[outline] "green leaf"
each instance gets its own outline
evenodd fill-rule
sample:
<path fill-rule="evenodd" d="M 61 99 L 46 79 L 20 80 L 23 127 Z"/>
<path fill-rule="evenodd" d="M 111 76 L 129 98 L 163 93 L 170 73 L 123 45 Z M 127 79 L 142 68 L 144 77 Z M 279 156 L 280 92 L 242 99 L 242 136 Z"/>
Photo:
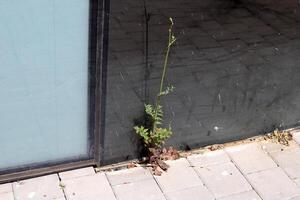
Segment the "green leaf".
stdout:
<path fill-rule="evenodd" d="M 165 90 L 160 93 L 159 96 L 165 96 L 174 91 L 175 87 L 172 85 L 168 85 L 170 86 L 167 86 Z"/>

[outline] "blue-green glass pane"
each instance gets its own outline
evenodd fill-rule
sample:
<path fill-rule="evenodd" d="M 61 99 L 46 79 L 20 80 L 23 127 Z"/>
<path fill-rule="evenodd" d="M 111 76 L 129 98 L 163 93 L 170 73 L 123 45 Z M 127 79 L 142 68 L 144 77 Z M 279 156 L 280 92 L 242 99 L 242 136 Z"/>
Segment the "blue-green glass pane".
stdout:
<path fill-rule="evenodd" d="M 82 0 L 0 0 L 0 155 L 0 169 L 12 168 L 25 165 L 29 165 L 44 162 L 56 161 L 87 156 L 88 152 L 87 122 L 88 86 L 88 29 L 89 5 L 88 1 Z"/>

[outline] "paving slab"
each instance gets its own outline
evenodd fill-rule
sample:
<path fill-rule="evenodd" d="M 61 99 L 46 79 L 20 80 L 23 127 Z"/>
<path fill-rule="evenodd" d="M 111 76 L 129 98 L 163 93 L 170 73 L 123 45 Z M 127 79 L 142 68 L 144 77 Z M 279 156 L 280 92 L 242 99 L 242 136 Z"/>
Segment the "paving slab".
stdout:
<path fill-rule="evenodd" d="M 240 170 L 245 174 L 251 173 L 268 169 L 277 167 L 276 163 L 274 162 L 267 152 L 263 151 L 261 146 L 257 143 L 251 143 L 247 144 L 244 144 L 236 146 L 226 148 L 226 152 L 229 154 L 233 161 Z"/>
<path fill-rule="evenodd" d="M 282 169 L 278 167 L 279 168 L 276 168 L 270 169 L 255 173 L 247 175 L 248 180 L 261 197 L 265 200 L 288 200 L 295 196 L 300 195 L 300 190 L 297 186 L 295 182 L 294 182 L 286 175 Z"/>
<path fill-rule="evenodd" d="M 262 145 L 262 149 L 265 151 L 270 152 L 268 153 L 283 151 L 287 150 L 291 150 L 295 148 L 298 148 L 299 146 L 296 142 L 292 141 L 290 141 L 289 146 L 287 146 L 277 143 L 270 141 L 263 141 L 259 143 Z"/>
<path fill-rule="evenodd" d="M 199 186 L 203 185 L 203 183 L 198 176 L 194 169 L 190 165 L 190 164 L 185 158 L 181 158 L 181 159 L 173 161 L 167 161 L 167 163 L 170 167 L 167 172 L 168 173 L 164 173 L 160 176 L 155 176 L 155 178 L 162 189 L 165 193 L 168 193 L 174 191 L 181 190 L 192 187 Z"/>
<path fill-rule="evenodd" d="M 296 130 L 291 131 L 291 133 L 295 142 L 299 144 L 300 144 L 300 130 L 298 129 Z"/>
<path fill-rule="evenodd" d="M 0 187 L 0 194 L 3 193 L 7 193 L 12 192 L 12 184 L 10 183 L 6 184 L 1 184 Z"/>
<path fill-rule="evenodd" d="M 84 176 L 92 175 L 95 174 L 95 171 L 93 167 L 89 167 L 80 169 L 74 170 L 72 170 L 64 172 L 59 173 L 59 177 L 64 180 L 76 178 Z"/>
<path fill-rule="evenodd" d="M 251 191 L 244 192 L 242 193 L 236 194 L 226 197 L 218 199 L 216 200 L 262 200 L 257 193 L 253 190 Z"/>
<path fill-rule="evenodd" d="M 198 173 L 205 184 L 208 188 L 213 193 L 216 198 L 219 198 L 227 196 L 238 193 L 249 191 L 252 189 L 250 185 L 233 163 L 224 163 L 224 164 L 208 166 L 206 167 L 197 167 L 195 168 Z"/>
<path fill-rule="evenodd" d="M 12 192 L 8 192 L 10 193 L 1 193 L 0 196 L 0 200 L 14 200 L 14 197 Z"/>
<path fill-rule="evenodd" d="M 109 181 L 112 186 L 122 184 L 130 183 L 140 181 L 142 180 L 153 179 L 153 178 L 149 170 L 145 169 L 141 167 L 136 167 L 138 168 L 134 168 L 122 170 L 111 172 L 107 172 L 107 177 Z"/>
<path fill-rule="evenodd" d="M 136 181 L 138 182 L 133 182 L 125 184 L 117 185 L 113 186 L 113 189 L 116 195 L 118 200 L 136 200 L 134 199 L 141 200 L 166 200 L 163 194 L 154 179 L 145 179 L 147 180 Z"/>
<path fill-rule="evenodd" d="M 16 200 L 24 200 L 28 199 L 33 200 L 40 200 L 57 199 L 64 198 L 63 190 L 62 189 L 59 185 L 60 181 L 58 176 L 57 174 L 53 174 L 51 175 L 35 178 L 13 183 L 13 187 L 14 195 Z"/>
<path fill-rule="evenodd" d="M 98 199 L 113 200 L 132 200 L 136 199 L 151 200 L 263 200 L 300 200 L 300 156 L 300 147 L 297 143 L 292 142 L 291 146 L 285 146 L 267 141 L 257 143 L 245 144 L 237 146 L 228 147 L 224 150 L 218 150 L 190 156 L 173 161 L 166 161 L 170 166 L 168 172 L 164 172 L 161 176 L 153 176 L 148 169 L 140 167 L 104 173 L 95 173 L 93 168 L 85 168 L 52 175 L 22 181 L 18 182 L 0 185 L 0 200 L 24 200 L 28 199 L 39 200 L 66 200 L 63 191 L 64 190 L 67 200 L 94 200 Z M 59 175 L 61 178 L 63 187 L 60 186 Z"/>
<path fill-rule="evenodd" d="M 104 173 L 99 173 L 93 175 L 78 177 L 78 178 L 63 180 L 62 178 L 62 182 L 64 185 L 64 189 L 67 200 L 94 200 L 99 199 L 112 200 L 116 200 L 112 189 Z"/>
<path fill-rule="evenodd" d="M 203 185 L 199 186 L 198 186 L 177 191 L 168 193 L 166 195 L 168 200 L 214 200 L 215 198 L 211 192 Z"/>
<path fill-rule="evenodd" d="M 300 186 L 300 178 L 296 179 L 294 179 L 294 181 L 298 186 L 299 188 Z"/>
<path fill-rule="evenodd" d="M 230 159 L 226 153 L 222 150 L 215 150 L 217 151 L 206 152 L 202 154 L 192 155 L 187 157 L 188 161 L 192 164 L 191 165 L 200 167 L 202 166 L 206 166 L 230 162 Z"/>
<path fill-rule="evenodd" d="M 273 158 L 277 163 L 289 176 L 290 177 L 294 179 L 296 178 L 300 178 L 300 148 L 296 148 L 294 149 L 281 151 L 279 152 L 273 152 L 269 154 L 271 154 Z"/>
<path fill-rule="evenodd" d="M 295 196 L 297 197 L 290 198 L 289 200 L 300 200 L 300 196 Z"/>

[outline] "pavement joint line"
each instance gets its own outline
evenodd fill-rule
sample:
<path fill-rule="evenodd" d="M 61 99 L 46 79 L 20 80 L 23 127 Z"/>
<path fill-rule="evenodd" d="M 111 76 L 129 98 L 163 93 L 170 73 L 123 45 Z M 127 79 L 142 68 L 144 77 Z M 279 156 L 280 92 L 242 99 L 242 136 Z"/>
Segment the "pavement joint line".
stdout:
<path fill-rule="evenodd" d="M 153 178 L 151 177 L 145 177 L 147 178 L 142 178 L 139 180 L 134 181 L 127 183 L 128 182 L 117 184 L 111 186 L 113 187 L 119 185 L 124 185 L 132 183 L 137 183 L 145 181 L 150 180 Z"/>
<path fill-rule="evenodd" d="M 60 186 L 59 184 L 59 186 L 63 193 L 65 200 L 68 200 L 66 195 L 65 188 Z M 59 179 L 60 183 L 63 183 L 59 173 L 57 173 L 57 175 Z"/>
<path fill-rule="evenodd" d="M 151 175 L 159 189 L 162 193 L 165 199 L 165 200 L 169 200 L 168 199 L 165 193 L 161 187 L 156 179 L 149 169 L 146 169 L 150 171 Z"/>
<path fill-rule="evenodd" d="M 251 183 L 248 179 L 246 175 L 247 174 L 244 174 L 238 166 L 237 164 L 233 159 L 228 152 L 225 151 L 225 155 L 226 153 L 227 155 L 228 156 L 230 160 L 241 174 L 249 184 L 251 187 L 253 191 L 255 191 L 258 196 L 263 200 L 262 196 L 257 192 Z M 248 191 L 243 191 L 246 192 Z M 264 171 L 263 169 L 262 171 Z M 249 191 L 251 191 L 250 189 Z"/>
<path fill-rule="evenodd" d="M 116 200 L 120 199 L 118 198 L 114 189 L 108 177 L 106 172 L 104 173 L 106 180 L 107 180 L 112 191 Z"/>
<path fill-rule="evenodd" d="M 13 187 L 13 183 L 11 183 L 12 192 L 14 200 L 18 200 L 16 198 L 16 195 Z"/>
<path fill-rule="evenodd" d="M 249 192 L 254 191 L 257 195 L 258 193 L 254 190 L 250 190 L 248 191 L 244 191 L 232 194 L 231 194 L 221 197 L 221 199 L 229 197 L 235 195 L 237 195 Z M 263 200 L 259 195 L 258 196 Z M 218 200 L 217 198 L 216 200 Z"/>
<path fill-rule="evenodd" d="M 283 174 L 286 174 L 288 178 L 294 182 L 293 180 L 295 180 L 291 177 L 290 177 L 288 173 L 282 168 L 281 168 L 279 164 L 276 160 L 271 154 L 272 153 L 269 153 L 266 149 L 265 151 L 269 157 L 273 160 L 278 167 L 278 168 L 283 169 L 281 170 L 285 173 Z M 262 146 L 261 145 L 263 144 L 260 144 L 261 148 Z"/>
<path fill-rule="evenodd" d="M 252 172 L 247 173 L 246 175 L 251 175 L 257 173 L 258 173 L 269 170 L 279 168 L 279 165 L 278 167 L 276 163 L 276 167 L 269 168 L 265 169 Z M 243 175 L 244 177 L 244 174 Z"/>
<path fill-rule="evenodd" d="M 202 182 L 204 187 L 213 195 L 215 200 L 217 200 L 214 194 L 207 186 L 207 185 L 204 180 L 203 181 L 199 173 L 195 170 L 195 166 L 193 166 L 189 160 L 190 159 L 186 159 L 188 162 L 190 166 L 190 168 L 191 166 L 198 177 Z M 228 162 L 223 162 L 226 163 Z M 218 164 L 213 164 L 216 165 Z M 212 166 L 211 164 L 210 166 Z"/>
<path fill-rule="evenodd" d="M 214 163 L 203 166 L 199 166 L 204 168 L 207 167 L 215 166 L 219 165 L 229 163 L 232 161 L 225 161 L 227 162 Z M 190 161 L 187 159 L 190 165 L 191 169 L 192 168 L 198 167 L 194 165 L 193 166 L 191 162 L 190 164 Z"/>

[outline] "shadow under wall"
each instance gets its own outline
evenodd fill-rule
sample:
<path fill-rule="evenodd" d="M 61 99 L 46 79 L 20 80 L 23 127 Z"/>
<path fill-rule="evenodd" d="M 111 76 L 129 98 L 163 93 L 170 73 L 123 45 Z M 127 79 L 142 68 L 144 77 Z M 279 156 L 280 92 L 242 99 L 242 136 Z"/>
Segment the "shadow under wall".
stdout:
<path fill-rule="evenodd" d="M 175 24 L 175 34 L 178 39 L 171 53 L 169 68 L 167 74 L 167 81 L 176 87 L 175 92 L 164 99 L 165 122 L 172 124 L 174 135 L 169 139 L 167 144 L 182 149 L 194 148 L 209 144 L 218 143 L 240 139 L 269 132 L 277 128 L 282 128 L 298 126 L 300 119 L 300 27 L 299 4 L 295 1 L 288 0 L 283 2 L 273 1 L 248 1 L 238 0 L 233 1 L 209 0 L 202 1 L 186 0 L 167 1 L 155 0 L 148 1 L 136 0 L 111 0 L 110 31 L 107 85 L 106 125 L 103 160 L 105 164 L 136 158 L 140 154 L 141 148 L 140 140 L 133 131 L 133 127 L 138 120 L 143 121 L 143 104 L 153 102 L 153 98 L 158 90 L 159 79 L 162 70 L 163 54 L 167 39 L 168 23 L 168 18 L 172 17 Z"/>

